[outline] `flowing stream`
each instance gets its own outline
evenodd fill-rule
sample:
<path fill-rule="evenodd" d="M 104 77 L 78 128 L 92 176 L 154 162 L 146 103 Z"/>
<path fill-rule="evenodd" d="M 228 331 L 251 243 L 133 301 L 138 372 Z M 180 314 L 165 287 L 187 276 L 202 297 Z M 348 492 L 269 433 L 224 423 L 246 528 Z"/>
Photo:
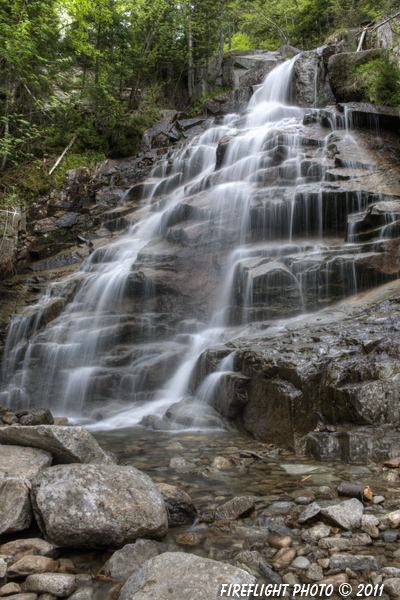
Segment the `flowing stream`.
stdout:
<path fill-rule="evenodd" d="M 93 253 L 84 265 L 81 273 L 71 276 L 77 288 L 73 301 L 66 305 L 60 315 L 43 328 L 43 313 L 60 292 L 59 286 L 50 289 L 30 314 L 14 319 L 7 340 L 1 371 L 0 403 L 18 409 L 46 404 L 53 412 L 95 429 L 112 429 L 133 426 L 151 414 L 161 417 L 173 404 L 183 400 L 187 416 L 192 411 L 193 418 L 183 419 L 179 426 L 202 427 L 204 423 L 195 417 L 218 389 L 222 377 L 233 370 L 234 352 L 223 358 L 215 372 L 197 380 L 204 350 L 238 337 L 259 323 L 271 319 L 292 318 L 304 312 L 316 310 L 381 282 L 364 281 L 354 266 L 359 249 L 356 243 L 342 243 L 348 214 L 365 208 L 365 199 L 357 192 L 336 197 L 334 184 L 322 193 L 321 182 L 333 181 L 328 177 L 332 162 L 325 151 L 332 131 L 304 127 L 303 118 L 309 110 L 289 105 L 294 59 L 280 64 L 267 77 L 250 101 L 246 115 L 228 115 L 196 138 L 184 143 L 157 163 L 148 181 L 140 187 L 142 195 L 129 230 L 114 243 Z M 206 274 L 195 291 L 190 291 L 196 268 Z M 131 203 L 140 188 L 136 186 L 126 194 L 125 202 Z M 169 261 L 175 260 L 178 266 L 172 268 Z"/>

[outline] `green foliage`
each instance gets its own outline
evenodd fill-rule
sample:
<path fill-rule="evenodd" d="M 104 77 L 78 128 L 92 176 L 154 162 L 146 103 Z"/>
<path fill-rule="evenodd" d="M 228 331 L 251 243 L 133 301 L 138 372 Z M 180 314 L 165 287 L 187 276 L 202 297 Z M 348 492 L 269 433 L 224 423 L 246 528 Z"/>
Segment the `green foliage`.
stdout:
<path fill-rule="evenodd" d="M 392 59 L 388 58 L 379 58 L 370 61 L 354 70 L 352 76 L 355 83 L 363 92 L 365 102 L 390 106 L 400 106 L 400 69 Z"/>
<path fill-rule="evenodd" d="M 253 44 L 250 38 L 246 33 L 239 32 L 234 34 L 231 38 L 231 51 L 238 50 L 250 50 L 255 49 Z M 227 41 L 224 45 L 224 52 L 229 52 L 229 45 Z"/>
<path fill-rule="evenodd" d="M 231 89 L 227 87 L 218 87 L 214 86 L 214 87 L 204 93 L 201 98 L 196 101 L 193 101 L 187 112 L 191 116 L 198 116 L 201 112 L 202 106 L 204 102 L 208 99 L 213 98 L 227 92 Z"/>

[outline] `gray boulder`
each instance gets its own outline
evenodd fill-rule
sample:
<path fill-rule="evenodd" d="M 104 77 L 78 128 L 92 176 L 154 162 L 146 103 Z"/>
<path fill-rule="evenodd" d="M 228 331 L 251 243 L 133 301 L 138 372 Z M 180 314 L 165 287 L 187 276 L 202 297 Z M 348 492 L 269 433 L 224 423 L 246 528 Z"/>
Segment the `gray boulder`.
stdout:
<path fill-rule="evenodd" d="M 105 548 L 117 548 L 133 542 L 140 537 L 160 538 L 164 536 L 168 528 L 167 514 L 163 499 L 152 480 L 145 474 L 132 467 L 89 465 L 61 465 L 44 470 L 32 483 L 32 501 L 35 517 L 46 538 L 56 545 L 70 547 Z"/>
<path fill-rule="evenodd" d="M 51 465 L 52 455 L 39 449 L 14 446 L 0 446 L 0 534 L 22 531 L 30 526 L 32 521 L 32 511 L 29 493 L 31 482 L 41 470 Z"/>
<path fill-rule="evenodd" d="M 112 556 L 103 566 L 100 573 L 118 580 L 119 581 L 125 581 L 135 572 L 140 569 L 145 562 L 158 555 L 168 551 L 168 546 L 160 542 L 153 540 L 138 539 L 134 544 L 127 544 L 122 549 L 115 552 Z"/>
<path fill-rule="evenodd" d="M 354 498 L 343 502 L 342 503 L 324 508 L 321 511 L 322 516 L 331 523 L 344 529 L 352 531 L 361 527 L 361 521 L 364 511 L 364 505 L 358 500 Z"/>
<path fill-rule="evenodd" d="M 120 600 L 142 600 L 172 598 L 183 600 L 218 600 L 221 596 L 221 590 L 223 584 L 227 593 L 230 584 L 256 584 L 256 579 L 245 571 L 227 564 L 185 553 L 165 553 L 146 562 L 141 569 L 131 576 L 121 590 Z M 226 594 L 223 598 L 233 598 Z"/>
<path fill-rule="evenodd" d="M 41 449 L 49 452 L 53 455 L 55 463 L 65 464 L 72 463 L 88 463 L 109 465 L 114 464 L 113 459 L 102 450 L 95 439 L 85 430 L 80 427 L 68 427 L 48 425 L 40 425 L 36 426 L 28 426 L 0 428 L 0 444 L 9 444 Z"/>
<path fill-rule="evenodd" d="M 50 573 L 44 573 L 40 574 L 33 574 L 28 576 L 25 583 L 25 587 L 28 591 L 43 594 L 51 594 L 58 597 L 66 597 L 71 595 L 76 590 L 77 586 L 76 576 L 70 574 Z"/>
<path fill-rule="evenodd" d="M 255 501 L 253 497 L 245 496 L 241 497 L 236 497 L 217 508 L 217 512 L 220 519 L 228 519 L 232 520 L 247 516 L 250 513 L 255 509 Z"/>

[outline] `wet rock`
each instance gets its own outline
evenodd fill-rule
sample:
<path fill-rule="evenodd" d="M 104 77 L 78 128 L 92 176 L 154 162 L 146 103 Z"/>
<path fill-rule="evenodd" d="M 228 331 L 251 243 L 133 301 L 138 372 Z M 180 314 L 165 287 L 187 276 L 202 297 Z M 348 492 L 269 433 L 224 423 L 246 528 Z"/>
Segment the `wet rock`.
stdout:
<path fill-rule="evenodd" d="M 212 468 L 218 470 L 224 470 L 229 469 L 233 466 L 231 462 L 225 458 L 221 456 L 217 456 L 219 457 L 215 457 L 211 465 Z"/>
<path fill-rule="evenodd" d="M 38 538 L 29 538 L 25 539 L 20 539 L 9 542 L 0 546 L 0 555 L 15 555 L 27 552 L 33 554 L 53 558 L 56 556 L 57 552 L 53 545 L 46 541 Z"/>
<path fill-rule="evenodd" d="M 385 576 L 386 577 L 396 577 L 400 578 L 400 568 L 396 567 L 385 567 L 381 569 L 381 574 Z"/>
<path fill-rule="evenodd" d="M 177 527 L 187 525 L 191 525 L 194 521 L 197 515 L 197 510 L 188 494 L 182 490 L 173 486 L 166 484 L 157 483 L 156 486 L 158 490 L 161 494 L 164 500 L 168 516 L 168 523 L 169 527 Z"/>
<path fill-rule="evenodd" d="M 227 519 L 232 520 L 236 519 L 243 518 L 251 513 L 255 508 L 255 502 L 254 498 L 250 497 L 242 496 L 244 497 L 236 497 L 224 504 L 217 508 L 217 512 L 220 519 L 224 520 Z"/>
<path fill-rule="evenodd" d="M 42 470 L 52 465 L 52 457 L 50 453 L 36 448 L 27 448 L 22 446 L 0 445 L 0 475 L 4 475 L 9 479 L 18 479 L 30 481 Z M 12 428 L 13 433 L 21 428 Z M 11 430 L 11 429 L 0 429 L 1 432 Z"/>
<path fill-rule="evenodd" d="M 164 552 L 168 551 L 167 545 L 153 540 L 138 539 L 134 544 L 127 544 L 122 549 L 115 552 L 112 556 L 103 566 L 100 571 L 100 574 L 111 577 L 121 582 L 126 580 L 135 572 L 148 560 Z"/>
<path fill-rule="evenodd" d="M 235 558 L 236 563 L 243 564 L 251 568 L 256 569 L 259 565 L 263 558 L 261 554 L 257 551 L 243 550 L 236 555 Z"/>
<path fill-rule="evenodd" d="M 273 568 L 279 571 L 284 569 L 288 567 L 292 563 L 296 556 L 296 550 L 292 548 L 282 548 L 273 558 Z"/>
<path fill-rule="evenodd" d="M 321 510 L 321 515 L 331 523 L 344 529 L 352 531 L 361 527 L 361 521 L 364 511 L 363 503 L 353 497 L 353 499 L 345 501 L 333 506 L 326 507 Z"/>
<path fill-rule="evenodd" d="M 12 444 L 16 445 L 42 449 L 52 454 L 56 463 L 88 463 L 109 465 L 114 464 L 113 459 L 102 450 L 96 441 L 87 431 L 80 427 L 67 427 L 48 425 L 39 425 L 37 426 L 23 426 L 16 428 L 6 428 L 0 429 L 0 444 Z"/>
<path fill-rule="evenodd" d="M 275 536 L 268 539 L 268 542 L 270 546 L 276 549 L 287 548 L 292 546 L 292 538 L 289 536 Z"/>
<path fill-rule="evenodd" d="M 28 482 L 21 479 L 7 479 L 4 475 L 0 477 L 0 533 L 8 533 L 21 531 L 29 527 L 32 521 L 32 510 L 29 495 L 29 491 Z"/>
<path fill-rule="evenodd" d="M 243 113 L 247 108 L 248 103 L 252 95 L 252 90 L 248 87 L 242 87 L 244 88 L 234 90 L 206 100 L 203 105 L 203 109 L 206 115 L 224 115 L 234 113 Z"/>
<path fill-rule="evenodd" d="M 337 569 L 344 570 L 348 568 L 355 572 L 364 571 L 367 567 L 374 571 L 379 569 L 378 563 L 376 557 L 367 555 L 355 555 L 343 553 L 339 554 L 336 554 L 331 557 L 329 565 L 330 569 Z"/>
<path fill-rule="evenodd" d="M 313 502 L 302 512 L 299 518 L 299 523 L 306 523 L 311 520 L 317 517 L 321 512 L 321 507 L 315 502 Z"/>
<path fill-rule="evenodd" d="M 14 563 L 8 568 L 8 577 L 16 577 L 27 576 L 36 573 L 48 573 L 57 571 L 59 564 L 58 562 L 44 556 L 27 555 Z"/>
<path fill-rule="evenodd" d="M 282 578 L 279 574 L 274 571 L 263 562 L 260 562 L 259 567 L 260 572 L 267 584 L 269 584 L 278 585 L 282 583 Z"/>
<path fill-rule="evenodd" d="M 0 559 L 0 578 L 4 578 L 7 572 L 7 564 L 5 560 L 1 558 Z"/>
<path fill-rule="evenodd" d="M 186 461 L 184 458 L 178 457 L 172 457 L 169 464 L 170 468 L 175 469 L 180 469 L 185 467 L 186 465 Z"/>
<path fill-rule="evenodd" d="M 126 467 L 95 465 L 75 465 L 59 465 L 47 469 L 34 480 L 32 487 L 32 498 L 35 517 L 47 539 L 60 546 L 84 547 L 95 548 L 120 547 L 135 540 L 139 537 L 162 537 L 167 531 L 167 515 L 163 499 L 152 480 L 146 475 L 133 467 Z M 87 506 L 91 507 L 88 514 Z"/>
<path fill-rule="evenodd" d="M 188 532 L 177 536 L 176 541 L 177 544 L 183 546 L 190 546 L 188 547 L 197 546 L 200 542 L 200 537 L 197 533 L 193 532 Z"/>
<path fill-rule="evenodd" d="M 241 584 L 256 584 L 256 579 L 245 571 L 227 564 L 184 553 L 165 553 L 146 562 L 141 569 L 131 576 L 121 590 L 120 600 L 143 600 L 150 598 L 176 597 L 180 600 L 191 600 L 199 597 L 199 593 L 208 600 L 220 597 L 222 585 L 226 584 L 228 590 L 230 583 Z"/>
<path fill-rule="evenodd" d="M 184 449 L 184 448 L 179 442 L 175 442 L 171 444 L 169 444 L 166 448 L 167 450 L 174 451 L 183 451 Z"/>
<path fill-rule="evenodd" d="M 312 503 L 312 501 L 313 501 L 311 497 L 299 496 L 301 497 L 295 498 L 295 503 L 299 505 L 302 505 L 306 506 Z"/>
<path fill-rule="evenodd" d="M 384 502 L 385 500 L 386 499 L 382 496 L 378 495 L 377 496 L 373 496 L 372 503 L 376 505 L 378 505 Z"/>
<path fill-rule="evenodd" d="M 42 574 L 33 574 L 28 576 L 25 583 L 25 586 L 27 590 L 41 594 L 44 593 L 48 593 L 58 597 L 69 597 L 76 589 L 78 587 L 75 575 L 54 573 L 44 573 Z"/>
<path fill-rule="evenodd" d="M 395 531 L 391 530 L 388 530 L 380 532 L 379 536 L 382 540 L 383 541 L 387 543 L 395 543 L 398 538 L 398 533 Z"/>
<path fill-rule="evenodd" d="M 229 146 L 229 144 L 234 138 L 234 136 L 223 136 L 219 141 L 216 152 L 216 170 L 220 168 L 221 167 L 227 150 Z"/>
<path fill-rule="evenodd" d="M 20 411 L 16 413 L 18 420 L 21 425 L 28 426 L 46 424 L 53 424 L 54 422 L 53 416 L 48 408 L 44 407 L 44 408 L 31 409 L 26 411 Z"/>
<path fill-rule="evenodd" d="M 389 578 L 384 581 L 384 589 L 390 596 L 399 597 L 400 597 L 400 578 L 396 577 L 397 578 Z"/>

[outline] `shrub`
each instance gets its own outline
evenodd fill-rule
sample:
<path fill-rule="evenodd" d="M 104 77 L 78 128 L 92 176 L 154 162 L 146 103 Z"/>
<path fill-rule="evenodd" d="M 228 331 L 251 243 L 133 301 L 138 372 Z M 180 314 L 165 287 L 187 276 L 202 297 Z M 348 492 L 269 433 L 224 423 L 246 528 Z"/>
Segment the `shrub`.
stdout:
<path fill-rule="evenodd" d="M 372 60 L 367 63 L 356 68 L 353 73 L 354 81 L 361 89 L 363 94 L 363 100 L 366 102 L 391 106 L 400 106 L 400 69 L 392 59 L 388 57 L 386 58 L 380 58 Z"/>

